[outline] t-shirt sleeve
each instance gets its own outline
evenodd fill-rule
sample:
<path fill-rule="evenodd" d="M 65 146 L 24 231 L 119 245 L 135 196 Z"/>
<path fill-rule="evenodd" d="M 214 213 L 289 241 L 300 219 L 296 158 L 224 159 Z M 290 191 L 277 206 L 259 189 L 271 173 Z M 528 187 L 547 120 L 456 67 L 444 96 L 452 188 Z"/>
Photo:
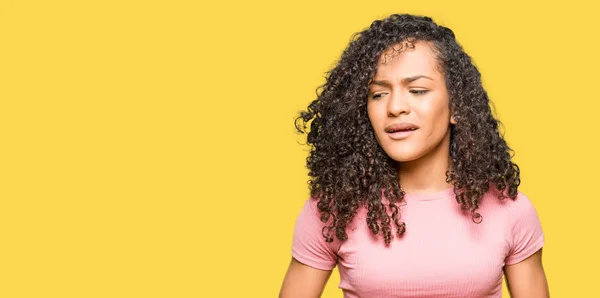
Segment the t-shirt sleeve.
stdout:
<path fill-rule="evenodd" d="M 322 230 L 326 223 L 321 222 L 320 217 L 315 200 L 308 199 L 305 203 L 296 220 L 292 244 L 292 256 L 299 262 L 317 269 L 326 270 L 332 270 L 335 266 L 337 262 L 337 256 L 333 243 L 327 243 L 322 234 Z"/>
<path fill-rule="evenodd" d="M 538 215 L 534 206 L 527 196 L 519 192 L 519 194 L 511 209 L 509 221 L 510 227 L 509 241 L 510 247 L 508 254 L 505 259 L 505 264 L 510 265 L 518 263 L 524 260 L 542 248 L 544 244 L 544 235 Z"/>

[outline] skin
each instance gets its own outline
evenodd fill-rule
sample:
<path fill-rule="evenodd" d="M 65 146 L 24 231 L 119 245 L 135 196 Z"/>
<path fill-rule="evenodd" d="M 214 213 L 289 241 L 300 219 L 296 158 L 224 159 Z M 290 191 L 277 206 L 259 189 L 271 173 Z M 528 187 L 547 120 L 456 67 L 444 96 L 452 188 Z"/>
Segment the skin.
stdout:
<path fill-rule="evenodd" d="M 388 156 L 400 163 L 400 184 L 405 192 L 414 193 L 433 192 L 451 187 L 445 180 L 445 173 L 450 166 L 449 148 L 450 144 L 450 125 L 455 123 L 450 111 L 448 93 L 443 76 L 437 69 L 437 63 L 429 46 L 423 42 L 417 42 L 412 49 L 408 44 L 402 45 L 402 51 L 398 53 L 399 45 L 393 46 L 382 54 L 376 74 L 371 82 L 367 108 L 369 118 L 379 144 Z M 388 125 L 407 121 L 420 127 L 407 138 L 399 140 L 391 139 L 385 129 Z"/>
<path fill-rule="evenodd" d="M 528 297 L 537 298 L 545 298 L 549 297 L 549 290 L 547 281 L 542 262 L 542 248 L 526 259 L 516 264 L 504 266 L 504 272 L 508 289 L 511 297 L 516 298 L 524 298 Z"/>
<path fill-rule="evenodd" d="M 279 298 L 312 298 L 321 297 L 324 288 L 331 275 L 332 270 L 322 270 L 311 267 L 299 262 L 296 259 L 292 258 L 279 293 Z"/>
<path fill-rule="evenodd" d="M 428 43 L 419 41 L 412 48 L 406 44 L 391 47 L 381 56 L 377 72 L 369 86 L 369 95 L 367 107 L 369 118 L 379 144 L 390 157 L 400 163 L 400 180 L 403 190 L 408 193 L 425 193 L 438 191 L 452 187 L 445 180 L 445 174 L 451 165 L 449 153 L 450 137 L 450 126 L 456 123 L 449 107 L 449 99 L 443 74 L 439 70 L 438 64 Z M 526 297 L 535 298 L 549 297 L 548 285 L 542 263 L 542 249 L 517 264 L 504 266 L 504 272 L 511 297 L 516 298 Z M 320 297 L 332 271 L 319 270 L 303 264 L 292 258 L 278 297 L 284 298 L 303 297 Z M 400 140 L 392 140 L 385 131 L 387 125 L 401 122 L 409 122 L 420 127 L 408 137 Z"/>

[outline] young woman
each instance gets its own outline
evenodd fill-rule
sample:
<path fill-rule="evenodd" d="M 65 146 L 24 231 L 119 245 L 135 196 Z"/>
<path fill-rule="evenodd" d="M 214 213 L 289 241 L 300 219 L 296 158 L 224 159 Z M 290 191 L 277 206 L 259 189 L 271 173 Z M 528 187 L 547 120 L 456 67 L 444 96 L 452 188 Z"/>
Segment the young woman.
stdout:
<path fill-rule="evenodd" d="M 489 98 L 482 86 L 480 73 L 456 40 L 452 30 L 434 23 L 431 18 L 397 13 L 383 20 L 377 20 L 367 29 L 354 36 L 337 65 L 329 73 L 319 95 L 297 119 L 296 126 L 300 132 L 308 132 L 307 141 L 312 148 L 306 163 L 309 169 L 311 198 L 307 200 L 297 219 L 293 237 L 292 260 L 280 290 L 280 297 L 320 297 L 333 268 L 337 265 L 341 280 L 339 286 L 347 297 L 501 297 L 503 272 L 512 297 L 548 297 L 548 287 L 542 263 L 543 232 L 535 209 L 527 197 L 518 190 L 520 179 L 518 166 L 511 161 L 512 153 L 498 129 L 499 122 L 491 112 Z"/>

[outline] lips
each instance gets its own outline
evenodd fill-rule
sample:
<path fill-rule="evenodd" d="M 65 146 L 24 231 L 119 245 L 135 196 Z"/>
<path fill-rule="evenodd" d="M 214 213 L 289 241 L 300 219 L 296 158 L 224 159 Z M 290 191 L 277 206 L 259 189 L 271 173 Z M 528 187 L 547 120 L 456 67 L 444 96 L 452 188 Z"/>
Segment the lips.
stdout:
<path fill-rule="evenodd" d="M 385 128 L 385 132 L 389 133 L 406 132 L 413 131 L 418 129 L 418 126 L 415 125 L 411 123 L 405 122 L 401 123 L 398 123 L 390 125 Z"/>
<path fill-rule="evenodd" d="M 411 123 L 404 122 L 402 123 L 398 123 L 390 125 L 385 128 L 385 130 L 387 134 L 392 140 L 396 140 L 397 141 L 405 139 L 412 135 L 418 128 L 417 126 Z"/>

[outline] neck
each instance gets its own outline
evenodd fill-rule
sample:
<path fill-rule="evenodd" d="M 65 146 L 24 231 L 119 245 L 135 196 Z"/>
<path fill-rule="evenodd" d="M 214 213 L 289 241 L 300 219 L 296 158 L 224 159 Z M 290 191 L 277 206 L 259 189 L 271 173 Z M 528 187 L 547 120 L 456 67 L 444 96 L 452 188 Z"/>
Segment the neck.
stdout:
<path fill-rule="evenodd" d="M 406 193 L 427 193 L 441 191 L 452 187 L 452 184 L 446 182 L 446 171 L 450 169 L 451 163 L 449 155 L 449 133 L 439 145 L 426 155 L 413 161 L 400 163 L 399 168 L 400 185 Z"/>

